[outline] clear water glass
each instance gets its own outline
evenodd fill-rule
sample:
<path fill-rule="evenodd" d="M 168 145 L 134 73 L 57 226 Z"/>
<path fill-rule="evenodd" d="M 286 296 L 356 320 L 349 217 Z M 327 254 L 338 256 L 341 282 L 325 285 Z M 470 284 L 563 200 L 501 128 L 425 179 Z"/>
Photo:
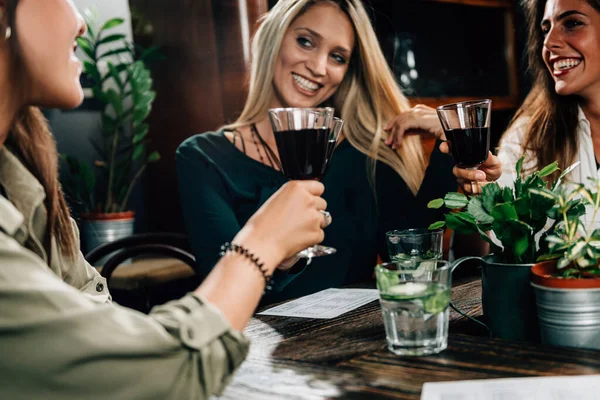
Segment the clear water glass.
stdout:
<path fill-rule="evenodd" d="M 388 349 L 397 355 L 416 356 L 436 354 L 447 348 L 448 339 L 449 307 L 451 292 L 451 265 L 447 261 L 437 260 L 428 260 L 428 272 L 424 273 L 418 269 L 406 269 L 405 262 L 395 262 L 380 264 L 375 268 L 377 288 L 379 292 Z"/>
<path fill-rule="evenodd" d="M 394 230 L 386 233 L 386 241 L 391 262 L 401 262 L 405 264 L 405 268 L 415 268 L 420 267 L 423 261 L 432 260 L 441 260 L 443 253 L 443 229 L 431 230 L 424 228 L 422 229 L 416 229 Z"/>

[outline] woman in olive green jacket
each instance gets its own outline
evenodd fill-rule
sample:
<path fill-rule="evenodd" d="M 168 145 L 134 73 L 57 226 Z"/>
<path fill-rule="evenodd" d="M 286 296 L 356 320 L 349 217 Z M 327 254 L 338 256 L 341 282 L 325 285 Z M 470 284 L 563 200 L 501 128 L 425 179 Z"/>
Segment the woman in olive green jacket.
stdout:
<path fill-rule="evenodd" d="M 75 38 L 85 32 L 85 26 L 71 0 L 0 0 L 0 399 L 176 399 L 205 398 L 220 391 L 247 354 L 248 343 L 241 331 L 251 316 L 265 287 L 265 282 L 282 260 L 323 239 L 323 229 L 331 220 L 324 217 L 323 184 L 316 182 L 290 182 L 273 195 L 236 236 L 230 248 L 198 289 L 180 300 L 156 308 L 147 316 L 111 303 L 104 279 L 85 261 L 79 251 L 77 231 L 71 219 L 57 179 L 57 155 L 55 143 L 37 106 L 57 108 L 73 108 L 80 104 L 83 96 L 79 81 L 81 66 L 73 51 Z"/>

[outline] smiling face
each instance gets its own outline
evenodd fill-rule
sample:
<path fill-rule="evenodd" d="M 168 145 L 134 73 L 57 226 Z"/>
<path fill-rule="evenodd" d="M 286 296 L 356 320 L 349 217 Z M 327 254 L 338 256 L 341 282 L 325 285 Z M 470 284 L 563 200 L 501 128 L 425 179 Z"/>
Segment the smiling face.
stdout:
<path fill-rule="evenodd" d="M 560 95 L 577 95 L 588 98 L 600 89 L 600 13 L 585 0 L 547 0 L 541 26 L 542 31 L 545 37 L 542 52 L 543 59 L 555 82 L 555 91 Z"/>
<path fill-rule="evenodd" d="M 355 40 L 354 29 L 347 15 L 335 4 L 325 2 L 313 6 L 294 20 L 284 36 L 281 48 L 276 61 L 273 84 L 275 93 L 273 107 L 316 107 L 333 95 L 343 80 L 347 70 Z"/>
<path fill-rule="evenodd" d="M 73 108 L 80 104 L 83 98 L 83 94 L 79 81 L 81 70 L 81 64 L 74 54 L 75 44 L 75 38 L 85 33 L 85 25 L 81 16 L 77 11 L 72 0 L 20 0 L 16 10 L 16 22 L 18 37 L 19 49 L 26 73 L 27 84 L 30 89 L 25 100 L 28 104 L 40 106 L 62 108 Z"/>

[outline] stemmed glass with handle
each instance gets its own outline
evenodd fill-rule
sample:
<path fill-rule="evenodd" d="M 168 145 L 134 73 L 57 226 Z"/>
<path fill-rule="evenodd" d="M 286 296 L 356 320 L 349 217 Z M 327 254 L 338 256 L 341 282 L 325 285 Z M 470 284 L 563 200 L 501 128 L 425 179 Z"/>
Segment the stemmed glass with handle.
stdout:
<path fill-rule="evenodd" d="M 334 109 L 330 107 L 322 108 L 279 108 L 269 109 L 268 112 L 279 154 L 283 174 L 290 180 L 321 180 L 328 168 L 329 163 L 333 155 L 344 121 L 334 116 Z M 298 253 L 298 257 L 309 258 L 336 253 L 336 248 L 320 245 L 314 245 Z M 329 215 L 325 210 L 323 215 Z"/>
<path fill-rule="evenodd" d="M 487 99 L 455 103 L 441 106 L 436 109 L 439 118 L 443 128 L 453 156 L 459 168 L 475 170 L 486 161 L 489 153 L 490 143 L 491 100 Z M 479 186 L 477 182 L 471 182 L 472 190 L 474 194 L 478 191 Z"/>

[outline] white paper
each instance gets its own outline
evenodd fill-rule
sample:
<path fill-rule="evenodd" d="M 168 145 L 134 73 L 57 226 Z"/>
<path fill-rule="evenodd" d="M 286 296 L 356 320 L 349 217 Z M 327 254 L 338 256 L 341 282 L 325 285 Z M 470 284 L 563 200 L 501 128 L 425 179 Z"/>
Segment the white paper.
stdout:
<path fill-rule="evenodd" d="M 309 295 L 297 299 L 261 312 L 257 315 L 264 315 L 307 318 L 326 319 L 334 318 L 368 303 L 378 299 L 379 294 L 377 289 L 332 289 L 328 289 Z"/>
<path fill-rule="evenodd" d="M 600 400 L 600 375 L 586 375 L 588 376 L 535 377 L 500 379 L 461 381 L 429 383 L 424 384 L 420 400 Z"/>

